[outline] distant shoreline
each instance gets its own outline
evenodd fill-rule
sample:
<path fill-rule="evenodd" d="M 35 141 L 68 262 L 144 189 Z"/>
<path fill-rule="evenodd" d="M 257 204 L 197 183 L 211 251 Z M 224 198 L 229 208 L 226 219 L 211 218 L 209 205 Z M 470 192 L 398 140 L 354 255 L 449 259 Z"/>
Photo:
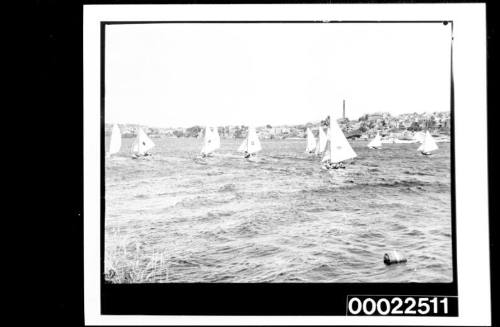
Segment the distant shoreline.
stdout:
<path fill-rule="evenodd" d="M 435 136 L 449 137 L 451 128 L 451 119 L 449 110 L 444 112 L 424 113 L 411 113 L 395 116 L 382 112 L 362 115 L 358 120 L 337 119 L 338 124 L 348 139 L 366 139 L 374 137 L 377 132 L 381 134 L 383 139 L 394 138 L 401 140 L 412 140 L 416 133 L 428 130 Z M 256 127 L 260 139 L 299 139 L 306 138 L 306 132 L 309 128 L 317 138 L 320 125 L 325 131 L 329 125 L 329 115 L 324 120 L 295 125 L 283 125 L 273 126 L 269 124 Z M 196 125 L 186 128 L 175 127 L 159 128 L 136 124 L 118 124 L 123 138 L 134 138 L 138 129 L 143 129 L 151 138 L 198 138 L 204 135 L 205 126 Z M 218 131 L 221 138 L 226 139 L 242 139 L 246 137 L 247 126 L 237 125 L 228 125 L 226 126 L 218 126 Z M 105 135 L 111 135 L 112 124 L 105 123 Z"/>

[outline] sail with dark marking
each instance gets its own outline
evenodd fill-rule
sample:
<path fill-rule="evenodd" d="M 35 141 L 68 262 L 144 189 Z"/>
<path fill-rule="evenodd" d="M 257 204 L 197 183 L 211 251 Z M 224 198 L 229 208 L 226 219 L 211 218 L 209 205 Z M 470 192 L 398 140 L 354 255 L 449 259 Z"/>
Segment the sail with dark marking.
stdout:
<path fill-rule="evenodd" d="M 142 129 L 143 128 L 139 128 L 137 137 L 136 138 L 132 146 L 131 152 L 136 155 L 141 156 L 145 154 L 155 146 L 154 142 L 152 141 Z"/>
<path fill-rule="evenodd" d="M 262 149 L 255 127 L 249 125 L 248 129 L 248 133 L 247 137 L 243 143 L 242 143 L 238 149 L 238 152 L 246 152 L 252 154 L 254 154 L 262 150 Z"/>
<path fill-rule="evenodd" d="M 218 133 L 217 127 L 206 127 L 205 131 L 204 142 L 203 149 L 202 147 L 201 153 L 207 155 L 211 153 L 212 153 L 219 148 L 220 148 L 220 137 Z"/>

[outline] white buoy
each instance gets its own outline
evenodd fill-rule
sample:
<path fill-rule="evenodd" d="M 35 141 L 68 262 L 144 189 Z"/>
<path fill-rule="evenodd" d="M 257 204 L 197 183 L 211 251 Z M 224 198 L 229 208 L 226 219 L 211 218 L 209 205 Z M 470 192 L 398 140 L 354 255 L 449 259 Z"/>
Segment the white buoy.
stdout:
<path fill-rule="evenodd" d="M 395 264 L 399 263 L 403 263 L 407 262 L 407 259 L 401 254 L 396 251 L 392 251 L 384 254 L 384 263 L 387 265 Z"/>

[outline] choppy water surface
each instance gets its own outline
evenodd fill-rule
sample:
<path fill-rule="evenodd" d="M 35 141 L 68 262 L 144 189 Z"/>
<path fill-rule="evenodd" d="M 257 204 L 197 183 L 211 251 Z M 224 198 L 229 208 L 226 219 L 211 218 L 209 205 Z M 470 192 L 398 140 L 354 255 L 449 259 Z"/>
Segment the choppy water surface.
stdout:
<path fill-rule="evenodd" d="M 147 282 L 452 282 L 450 144 L 441 142 L 435 155 L 426 158 L 417 152 L 418 144 L 385 144 L 382 150 L 370 150 L 363 141 L 350 142 L 359 157 L 348 162 L 346 170 L 325 171 L 320 168 L 319 159 L 304 154 L 306 140 L 262 140 L 261 162 L 249 162 L 235 152 L 241 140 L 222 140 L 221 150 L 205 164 L 193 160 L 199 153 L 202 141 L 197 139 L 155 139 L 154 158 L 148 161 L 130 159 L 127 155 L 132 139 L 123 139 L 123 154 L 106 161 L 105 178 L 105 240 L 106 260 L 114 265 L 143 271 Z M 406 264 L 387 266 L 383 264 L 383 253 L 397 249 L 409 258 Z"/>

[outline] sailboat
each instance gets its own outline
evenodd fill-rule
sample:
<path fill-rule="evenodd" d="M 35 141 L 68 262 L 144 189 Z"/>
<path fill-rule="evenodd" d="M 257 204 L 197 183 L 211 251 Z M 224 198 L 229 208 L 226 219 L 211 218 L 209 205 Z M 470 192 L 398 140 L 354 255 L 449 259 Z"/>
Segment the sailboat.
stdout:
<path fill-rule="evenodd" d="M 316 155 L 321 155 L 325 150 L 327 143 L 327 136 L 324 132 L 323 129 L 320 123 L 319 128 L 319 133 L 318 140 L 316 148 Z"/>
<path fill-rule="evenodd" d="M 108 155 L 110 156 L 119 152 L 121 147 L 121 133 L 119 128 L 117 124 L 114 124 L 112 130 Z"/>
<path fill-rule="evenodd" d="M 331 119 L 330 122 L 330 127 L 328 135 L 328 142 L 326 151 L 323 157 L 322 162 L 326 162 L 325 169 L 333 168 L 345 168 L 342 163 L 344 161 L 356 157 L 357 155 L 352 148 L 346 138 L 339 126 L 335 120 Z"/>
<path fill-rule="evenodd" d="M 251 156 L 255 156 L 257 152 L 261 151 L 262 149 L 255 127 L 249 125 L 248 130 L 248 134 L 246 138 L 243 142 L 238 149 L 238 152 L 242 152 L 245 153 L 245 158 L 250 158 Z"/>
<path fill-rule="evenodd" d="M 202 157 L 211 156 L 214 151 L 219 148 L 220 148 L 220 137 L 218 133 L 217 127 L 206 127 L 205 132 L 204 139 L 204 143 L 203 147 L 201 151 Z"/>
<path fill-rule="evenodd" d="M 378 131 L 377 130 L 377 134 L 374 138 L 367 146 L 372 149 L 380 149 L 382 146 L 381 137 Z"/>
<path fill-rule="evenodd" d="M 427 130 L 421 146 L 416 150 L 419 151 L 424 155 L 430 155 L 432 151 L 434 151 L 438 149 L 438 147 L 435 141 L 429 131 Z"/>
<path fill-rule="evenodd" d="M 136 138 L 133 143 L 131 150 L 134 159 L 142 157 L 146 157 L 151 155 L 148 151 L 152 149 L 155 145 L 154 143 L 140 127 L 138 130 L 138 134 Z"/>
<path fill-rule="evenodd" d="M 305 152 L 310 154 L 314 153 L 314 151 L 316 148 L 316 140 L 310 128 L 307 128 L 306 135 L 307 133 L 307 146 Z"/>

